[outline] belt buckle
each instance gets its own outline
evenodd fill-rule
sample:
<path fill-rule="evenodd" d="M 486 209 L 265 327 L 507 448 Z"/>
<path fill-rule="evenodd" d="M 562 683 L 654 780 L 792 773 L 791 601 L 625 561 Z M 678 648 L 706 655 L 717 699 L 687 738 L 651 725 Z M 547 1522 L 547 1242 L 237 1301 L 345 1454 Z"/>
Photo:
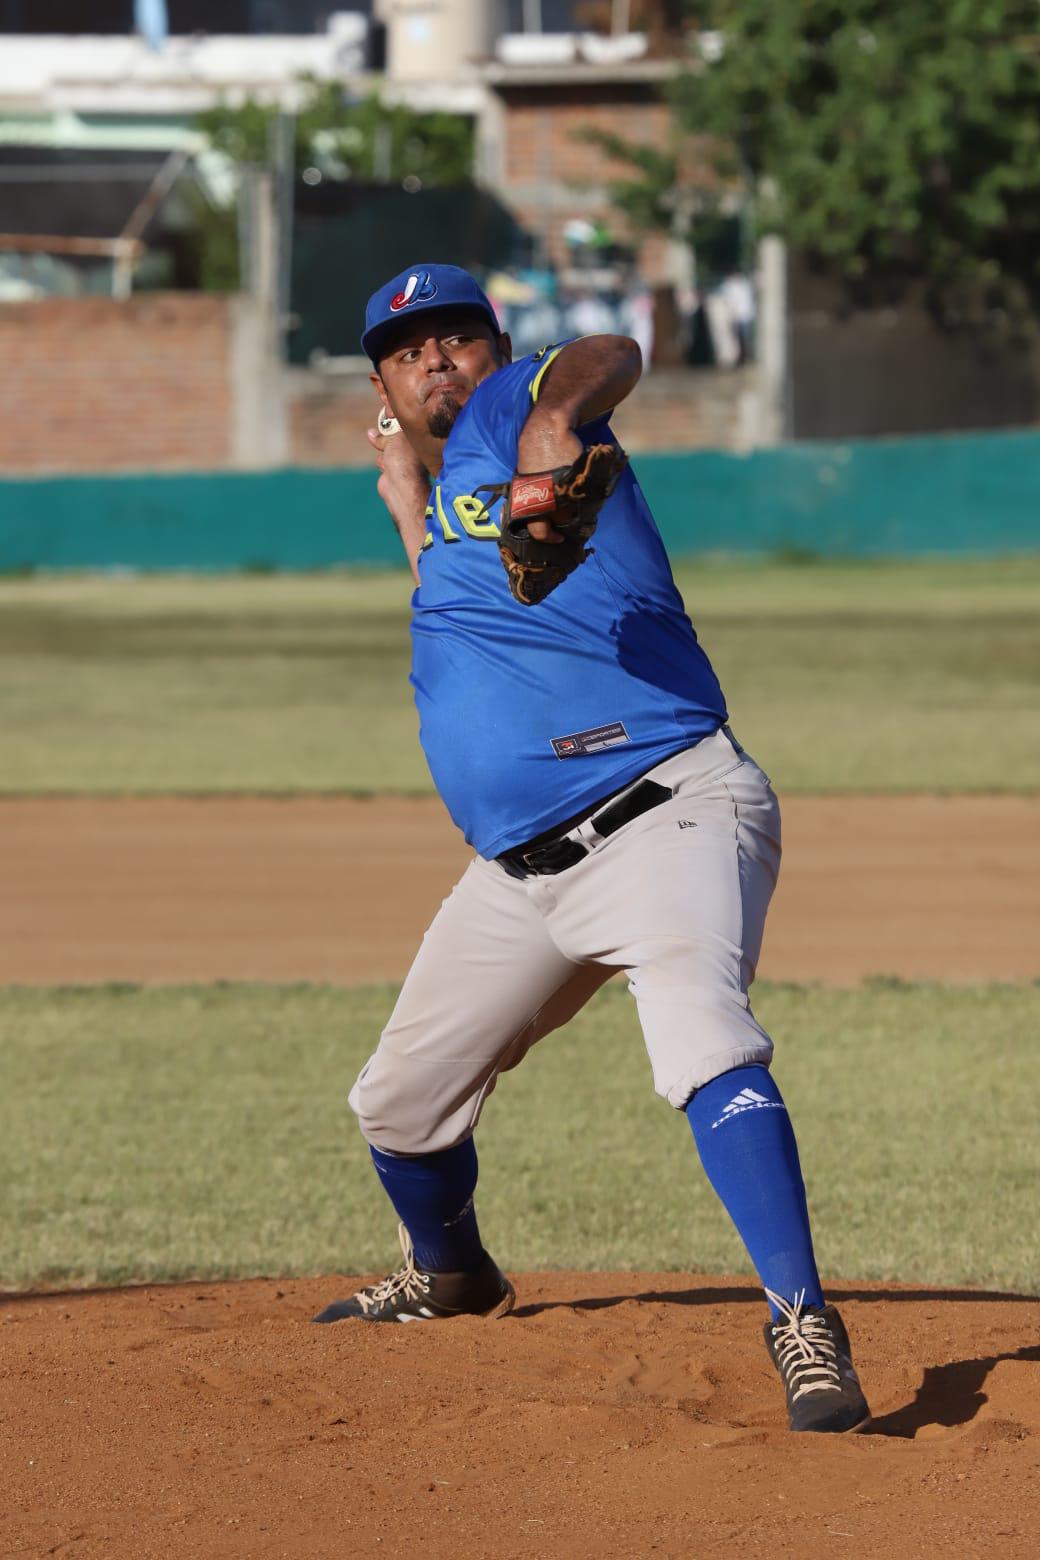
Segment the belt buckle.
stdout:
<path fill-rule="evenodd" d="M 530 872 L 554 875 L 576 864 L 589 853 L 587 846 L 565 834 L 560 839 L 549 842 L 530 852 L 522 853 L 521 860 Z"/>

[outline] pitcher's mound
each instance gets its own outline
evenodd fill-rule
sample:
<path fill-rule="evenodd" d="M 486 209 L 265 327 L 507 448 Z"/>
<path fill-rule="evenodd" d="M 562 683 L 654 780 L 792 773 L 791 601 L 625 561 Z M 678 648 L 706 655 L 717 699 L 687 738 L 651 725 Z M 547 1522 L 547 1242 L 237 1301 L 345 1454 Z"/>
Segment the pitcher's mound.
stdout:
<path fill-rule="evenodd" d="M 2 1300 L 0 1526 L 3 1553 L 87 1557 L 329 1557 L 612 1557 L 732 1555 L 1035 1555 L 1040 1511 L 1040 1301 L 1023 1297 L 873 1286 L 835 1288 L 876 1419 L 869 1433 L 850 1437 L 793 1437 L 786 1431 L 782 1392 L 763 1347 L 761 1294 L 743 1281 L 676 1275 L 542 1273 L 517 1278 L 518 1310 L 507 1319 L 379 1327 L 360 1322 L 313 1328 L 310 1314 L 358 1285 L 342 1279 L 190 1285 Z"/>

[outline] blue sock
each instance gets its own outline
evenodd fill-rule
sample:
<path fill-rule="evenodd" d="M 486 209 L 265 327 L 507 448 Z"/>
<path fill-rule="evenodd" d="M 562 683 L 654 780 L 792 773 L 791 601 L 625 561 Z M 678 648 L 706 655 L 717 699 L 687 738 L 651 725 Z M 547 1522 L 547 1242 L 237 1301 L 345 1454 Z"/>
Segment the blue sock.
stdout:
<path fill-rule="evenodd" d="M 780 1092 L 765 1066 L 755 1065 L 736 1068 L 716 1078 L 696 1092 L 685 1108 L 705 1172 L 737 1229 L 764 1286 L 791 1302 L 804 1290 L 805 1304 L 822 1305 L 823 1297 L 815 1261 L 805 1193 L 794 1132 Z"/>
<path fill-rule="evenodd" d="M 477 1155 L 472 1137 L 448 1149 L 415 1157 L 397 1157 L 370 1145 L 371 1158 L 386 1192 L 412 1240 L 418 1269 L 431 1272 L 462 1272 L 479 1266 L 484 1255 L 472 1202 L 477 1179 Z"/>

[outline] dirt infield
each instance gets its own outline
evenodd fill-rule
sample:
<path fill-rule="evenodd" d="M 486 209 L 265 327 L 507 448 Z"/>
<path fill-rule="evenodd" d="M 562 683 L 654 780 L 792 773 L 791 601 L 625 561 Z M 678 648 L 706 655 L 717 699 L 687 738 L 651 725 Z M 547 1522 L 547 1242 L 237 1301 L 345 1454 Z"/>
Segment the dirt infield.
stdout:
<path fill-rule="evenodd" d="M 495 1323 L 464 1320 L 433 1327 L 308 1326 L 312 1311 L 345 1287 L 340 1280 L 201 1285 L 2 1301 L 0 1552 L 10 1556 L 255 1557 L 596 1557 L 735 1555 L 1035 1556 L 1040 1504 L 1040 1301 L 904 1290 L 838 1292 L 876 1418 L 870 1433 L 844 1438 L 792 1437 L 784 1427 L 782 1395 L 761 1343 L 761 1299 L 744 1283 L 663 1275 L 543 1274 L 522 1279 L 516 1315 Z"/>
<path fill-rule="evenodd" d="M 52 984 L 118 979 L 147 982 L 223 979 L 316 980 L 344 984 L 402 977 L 435 908 L 465 864 L 469 853 L 436 800 L 244 799 L 10 800 L 0 802 L 4 868 L 0 876 L 0 983 Z M 1040 976 L 1040 797 L 791 797 L 784 804 L 785 862 L 760 972 L 764 978 L 850 983 L 874 974 L 962 981 Z"/>

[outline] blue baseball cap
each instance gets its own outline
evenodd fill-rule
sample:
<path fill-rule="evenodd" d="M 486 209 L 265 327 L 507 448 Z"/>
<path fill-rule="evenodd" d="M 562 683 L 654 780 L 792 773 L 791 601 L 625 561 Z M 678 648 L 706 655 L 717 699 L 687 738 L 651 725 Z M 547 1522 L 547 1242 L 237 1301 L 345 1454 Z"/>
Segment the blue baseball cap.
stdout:
<path fill-rule="evenodd" d="M 451 265 L 418 264 L 408 268 L 378 289 L 370 298 L 366 307 L 365 329 L 361 339 L 362 348 L 376 366 L 388 340 L 393 334 L 399 322 L 407 322 L 409 318 L 434 312 L 465 309 L 483 315 L 497 336 L 501 329 L 490 301 L 471 275 L 461 268 Z"/>

